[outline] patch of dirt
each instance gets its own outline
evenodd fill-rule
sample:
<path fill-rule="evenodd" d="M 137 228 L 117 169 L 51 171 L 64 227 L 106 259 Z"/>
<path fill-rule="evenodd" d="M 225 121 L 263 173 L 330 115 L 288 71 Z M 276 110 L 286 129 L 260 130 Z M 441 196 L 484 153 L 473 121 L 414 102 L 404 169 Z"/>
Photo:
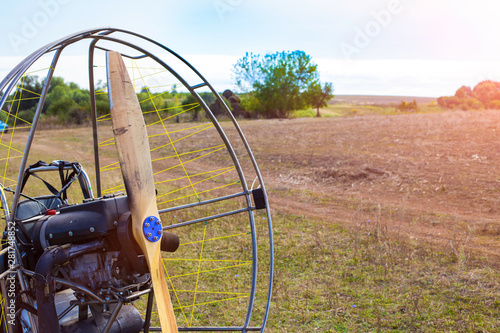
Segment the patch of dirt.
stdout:
<path fill-rule="evenodd" d="M 363 180 L 372 181 L 380 177 L 385 176 L 390 177 L 390 173 L 380 169 L 372 167 L 366 166 L 360 167 L 362 168 L 352 170 L 350 169 L 330 167 L 332 168 L 321 168 L 317 170 L 312 171 L 314 178 L 317 182 L 338 182 L 351 184 L 354 182 L 358 182 Z"/>

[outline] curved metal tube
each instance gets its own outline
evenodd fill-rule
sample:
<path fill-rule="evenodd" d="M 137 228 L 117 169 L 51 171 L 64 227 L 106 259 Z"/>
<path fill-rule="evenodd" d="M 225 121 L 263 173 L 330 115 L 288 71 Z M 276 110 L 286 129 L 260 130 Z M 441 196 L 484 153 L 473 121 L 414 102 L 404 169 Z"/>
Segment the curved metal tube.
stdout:
<path fill-rule="evenodd" d="M 106 40 L 122 44 L 138 51 L 148 56 L 164 67 L 182 83 L 198 101 L 209 117 L 217 130 L 227 149 L 235 165 L 240 178 L 240 182 L 244 191 L 247 204 L 247 207 L 251 207 L 251 199 L 245 177 L 236 154 L 225 133 L 215 117 L 204 101 L 184 79 L 174 70 L 159 58 L 142 48 L 125 41 L 106 36 L 95 36 L 93 37 L 82 37 L 85 38 L 90 38 Z M 248 309 L 244 327 L 249 325 L 255 300 L 257 275 L 258 274 L 257 267 L 258 258 L 257 249 L 257 241 L 255 229 L 255 222 L 253 212 L 249 209 L 249 214 L 252 242 L 252 282 Z M 212 91 L 214 91 L 208 82 L 200 75 L 200 78 L 204 81 L 205 85 L 210 87 Z M 257 166 L 255 162 L 253 166 Z"/>
<path fill-rule="evenodd" d="M 229 152 L 238 173 L 245 198 L 247 207 L 252 206 L 251 198 L 242 169 L 235 152 L 225 133 L 207 105 L 195 90 L 205 86 L 213 93 L 233 123 L 250 159 L 263 191 L 266 206 L 269 234 L 270 257 L 269 272 L 269 285 L 266 308 L 261 328 L 263 332 L 267 321 L 271 299 L 274 262 L 274 246 L 272 230 L 272 223 L 267 194 L 262 177 L 254 156 L 242 131 L 233 115 L 220 96 L 208 82 L 196 69 L 177 53 L 162 44 L 140 34 L 126 30 L 106 27 L 78 32 L 50 43 L 34 52 L 27 57 L 12 70 L 0 83 L 0 90 L 2 90 L 10 83 L 0 101 L 0 108 L 2 108 L 8 96 L 17 82 L 32 64 L 44 55 L 50 52 L 56 52 L 53 59 L 51 68 L 48 73 L 44 88 L 38 104 L 32 126 L 25 149 L 20 169 L 20 177 L 26 165 L 27 159 L 51 79 L 58 59 L 63 49 L 69 45 L 85 39 L 92 39 L 89 49 L 89 80 L 91 92 L 91 105 L 94 139 L 94 156 L 96 165 L 97 189 L 97 195 L 101 196 L 100 172 L 99 167 L 99 156 L 97 144 L 97 125 L 95 121 L 97 117 L 95 106 L 95 98 L 93 68 L 94 48 L 101 48 L 95 45 L 101 40 L 105 40 L 127 46 L 138 51 L 152 59 L 162 66 L 181 82 L 198 101 L 214 125 Z M 166 51 L 178 59 L 196 74 L 203 83 L 191 87 L 174 69 L 150 52 L 126 41 L 108 36 L 114 33 L 121 33 L 139 38 L 155 45 Z M 248 211 L 252 237 L 253 266 L 252 273 L 252 288 L 245 324 L 240 328 L 244 331 L 256 329 L 248 327 L 252 314 L 255 296 L 257 273 L 257 241 L 255 227 L 255 220 L 253 212 L 250 208 Z M 18 187 L 14 196 L 10 217 L 14 216 L 16 207 L 19 201 L 20 192 Z"/>

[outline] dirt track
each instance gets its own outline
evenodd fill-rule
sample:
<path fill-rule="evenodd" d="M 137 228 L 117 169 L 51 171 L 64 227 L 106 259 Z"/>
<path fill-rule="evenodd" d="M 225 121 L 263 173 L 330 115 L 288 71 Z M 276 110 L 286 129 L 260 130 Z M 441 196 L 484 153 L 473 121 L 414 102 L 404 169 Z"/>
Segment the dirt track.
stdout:
<path fill-rule="evenodd" d="M 470 112 L 457 111 L 438 114 L 425 114 L 344 118 L 300 119 L 244 122 L 242 126 L 264 175 L 274 209 L 339 223 L 357 228 L 370 228 L 373 224 L 400 237 L 409 238 L 413 241 L 428 240 L 442 245 L 458 254 L 476 252 L 497 262 L 500 245 L 499 199 L 500 183 L 500 113 L 496 111 Z"/>

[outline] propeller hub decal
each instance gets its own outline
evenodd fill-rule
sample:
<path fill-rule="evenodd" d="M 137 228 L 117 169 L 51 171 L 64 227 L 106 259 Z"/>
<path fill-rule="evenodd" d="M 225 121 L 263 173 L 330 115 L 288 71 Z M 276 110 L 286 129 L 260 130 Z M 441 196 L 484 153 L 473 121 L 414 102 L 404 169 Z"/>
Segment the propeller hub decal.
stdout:
<path fill-rule="evenodd" d="M 155 242 L 159 241 L 163 233 L 163 228 L 161 222 L 159 218 L 154 216 L 150 216 L 145 219 L 143 224 L 143 228 L 144 236 L 151 242 Z"/>

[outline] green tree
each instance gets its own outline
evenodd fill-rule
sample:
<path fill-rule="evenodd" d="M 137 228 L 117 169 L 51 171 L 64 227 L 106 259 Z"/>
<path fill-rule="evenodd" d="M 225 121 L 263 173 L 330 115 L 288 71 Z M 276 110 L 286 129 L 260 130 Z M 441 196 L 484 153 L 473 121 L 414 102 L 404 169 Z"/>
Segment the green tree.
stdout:
<path fill-rule="evenodd" d="M 105 91 L 107 87 L 106 83 L 104 83 L 100 80 L 99 80 L 95 88 L 96 94 L 95 93 L 96 109 L 97 115 L 100 116 L 107 114 L 110 112 L 109 105 L 108 95 Z"/>
<path fill-rule="evenodd" d="M 472 89 L 470 87 L 466 86 L 463 86 L 457 90 L 455 94 L 455 97 L 459 98 L 463 98 L 472 97 L 473 95 Z"/>
<path fill-rule="evenodd" d="M 197 99 L 190 93 L 186 93 L 184 98 L 181 104 L 183 106 L 189 106 L 185 108 L 188 109 L 192 109 L 189 111 L 193 111 L 193 114 L 192 121 L 196 121 L 199 120 L 199 111 L 203 110 L 203 108 L 199 103 Z M 215 101 L 215 97 L 212 93 L 204 92 L 203 92 L 199 94 L 199 95 L 203 101 L 204 101 L 207 106 L 214 102 Z M 208 117 L 207 115 L 204 116 Z"/>
<path fill-rule="evenodd" d="M 72 82 L 66 83 L 62 77 L 54 77 L 51 82 L 46 100 L 46 113 L 57 117 L 58 121 L 62 123 L 69 123 L 82 124 L 87 120 L 90 113 L 90 94 L 89 90 L 81 89 L 76 83 Z"/>
<path fill-rule="evenodd" d="M 22 112 L 27 119 L 28 117 L 27 121 L 31 121 L 35 112 L 38 102 L 38 98 L 42 91 L 43 87 L 43 83 L 39 81 L 37 76 L 26 75 L 20 80 L 19 84 L 19 88 L 14 91 L 8 98 L 7 100 L 10 101 L 10 113 L 17 114 L 18 118 Z M 7 118 L 11 122 L 15 119 L 12 117 Z"/>
<path fill-rule="evenodd" d="M 248 53 L 242 58 L 238 60 L 234 67 L 234 71 L 237 85 L 245 92 L 252 90 L 255 91 L 253 95 L 258 102 L 253 106 L 259 109 L 250 110 L 260 112 L 264 117 L 271 118 L 284 118 L 288 117 L 290 111 L 301 109 L 308 105 L 309 100 L 306 93 L 311 85 L 318 80 L 317 65 L 312 62 L 311 57 L 302 51 L 297 50 L 290 52 L 278 52 L 263 56 L 256 54 Z"/>
<path fill-rule="evenodd" d="M 192 121 L 195 121 L 199 119 L 198 114 L 202 109 L 202 108 L 197 99 L 191 94 L 187 94 L 187 95 L 184 99 L 181 104 L 183 106 L 189 106 L 185 109 L 192 109 L 189 111 L 193 111 L 193 114 Z"/>
<path fill-rule="evenodd" d="M 310 104 L 317 109 L 316 117 L 321 117 L 319 109 L 321 107 L 326 107 L 329 100 L 330 100 L 334 97 L 332 83 L 328 82 L 324 83 L 323 88 L 320 82 L 316 81 L 311 84 L 306 92 L 309 100 Z"/>
<path fill-rule="evenodd" d="M 500 100 L 500 82 L 490 81 L 492 80 L 487 80 L 479 83 L 473 88 L 473 92 L 476 98 L 482 102 L 485 107 L 490 107 L 490 102 L 494 100 Z"/>

